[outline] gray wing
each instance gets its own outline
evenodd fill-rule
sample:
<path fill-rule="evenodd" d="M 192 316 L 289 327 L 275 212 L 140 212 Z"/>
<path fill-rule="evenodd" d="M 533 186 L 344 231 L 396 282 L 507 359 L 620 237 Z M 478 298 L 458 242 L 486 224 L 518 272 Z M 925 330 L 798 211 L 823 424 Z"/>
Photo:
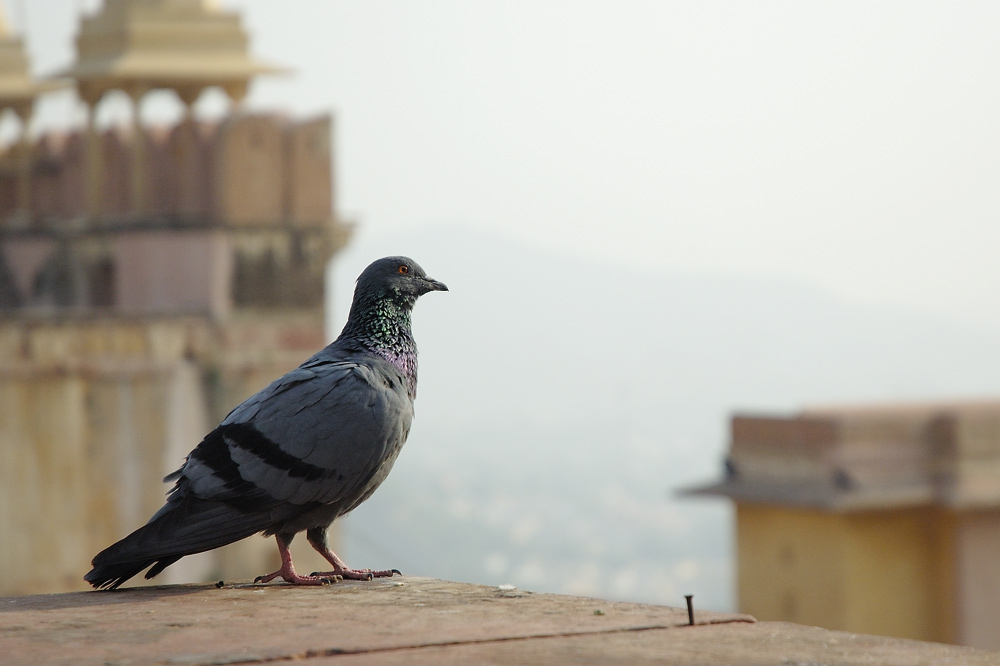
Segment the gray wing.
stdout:
<path fill-rule="evenodd" d="M 86 579 L 96 587 L 114 588 L 151 565 L 148 579 L 185 555 L 212 549 L 260 532 L 273 533 L 297 515 L 309 515 L 317 503 L 332 505 L 327 521 L 362 501 L 381 481 L 406 438 L 412 417 L 412 406 L 401 377 L 392 366 L 377 359 L 345 361 L 323 352 L 241 404 L 191 452 L 182 468 L 166 478 L 177 481 L 165 506 L 144 526 L 98 554 Z"/>
<path fill-rule="evenodd" d="M 190 455 L 183 468 L 172 476 L 186 479 L 187 490 L 200 498 L 226 500 L 238 505 L 245 502 L 248 509 L 284 502 L 299 505 L 315 502 L 330 503 L 354 497 L 362 491 L 386 460 L 393 457 L 408 435 L 413 411 L 401 378 L 392 367 L 377 360 L 369 363 L 312 359 L 239 405 Z"/>

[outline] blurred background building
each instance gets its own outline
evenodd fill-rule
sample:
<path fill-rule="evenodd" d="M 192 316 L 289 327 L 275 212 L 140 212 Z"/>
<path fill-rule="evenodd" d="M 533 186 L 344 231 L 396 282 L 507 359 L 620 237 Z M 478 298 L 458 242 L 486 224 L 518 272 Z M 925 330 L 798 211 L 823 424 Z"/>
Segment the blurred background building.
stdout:
<path fill-rule="evenodd" d="M 726 479 L 695 492 L 724 495 L 735 500 L 739 609 L 765 620 L 783 620 L 841 630 L 961 644 L 987 649 L 1000 650 L 1000 570 L 995 562 L 1000 539 L 1000 402 L 809 410 L 791 418 L 734 416 Z"/>
<path fill-rule="evenodd" d="M 0 7 L 0 112 L 15 114 L 20 126 L 19 140 L 0 149 L 0 530 L 0 595 L 84 589 L 82 577 L 93 554 L 142 524 L 163 503 L 162 477 L 180 465 L 185 454 L 238 402 L 324 345 L 324 283 L 327 261 L 347 242 L 351 231 L 334 213 L 330 116 L 301 120 L 241 113 L 238 105 L 255 76 L 279 71 L 252 58 L 238 15 L 198 0 L 107 0 L 99 12 L 81 21 L 75 64 L 53 81 L 32 81 L 22 41 L 9 32 Z M 161 581 L 223 578 L 274 569 L 275 548 L 267 540 L 253 539 L 172 566 Z M 88 109 L 90 123 L 77 132 L 29 136 L 33 101 L 52 89 L 72 84 Z M 139 108 L 148 91 L 171 89 L 188 109 L 180 123 L 172 127 L 146 126 Z M 99 130 L 97 111 L 111 91 L 123 91 L 133 101 L 130 125 Z M 197 122 L 189 109 L 207 88 L 221 88 L 232 101 L 231 111 L 217 122 Z"/>

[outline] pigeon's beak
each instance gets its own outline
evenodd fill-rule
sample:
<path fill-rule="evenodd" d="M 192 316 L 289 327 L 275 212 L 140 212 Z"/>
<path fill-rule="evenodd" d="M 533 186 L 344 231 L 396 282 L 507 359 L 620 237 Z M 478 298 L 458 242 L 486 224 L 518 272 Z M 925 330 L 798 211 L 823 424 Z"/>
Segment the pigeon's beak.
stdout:
<path fill-rule="evenodd" d="M 434 280 L 430 278 L 423 278 L 424 283 L 426 291 L 449 291 L 448 287 L 444 283 Z"/>

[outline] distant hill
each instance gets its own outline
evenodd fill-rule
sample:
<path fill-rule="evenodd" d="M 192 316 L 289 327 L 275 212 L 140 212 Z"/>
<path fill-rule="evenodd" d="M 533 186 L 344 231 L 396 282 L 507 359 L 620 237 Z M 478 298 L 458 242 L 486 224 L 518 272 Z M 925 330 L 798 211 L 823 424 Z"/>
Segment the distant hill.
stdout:
<path fill-rule="evenodd" d="M 774 279 L 679 274 L 647 267 L 610 264 L 526 247 L 505 239 L 457 228 L 437 228 L 386 241 L 361 238 L 335 264 L 336 331 L 343 324 L 354 278 L 371 259 L 388 254 L 407 253 L 452 290 L 421 299 L 413 323 L 421 354 L 420 388 L 413 434 L 386 486 L 347 521 L 345 555 L 354 566 L 395 566 L 411 573 L 641 601 L 681 604 L 685 593 L 695 593 L 704 608 L 732 608 L 729 510 L 724 501 L 674 499 L 673 489 L 718 477 L 727 439 L 728 417 L 735 411 L 788 411 L 816 403 L 917 400 L 1000 395 L 1000 339 L 919 313 L 848 304 L 810 286 Z"/>

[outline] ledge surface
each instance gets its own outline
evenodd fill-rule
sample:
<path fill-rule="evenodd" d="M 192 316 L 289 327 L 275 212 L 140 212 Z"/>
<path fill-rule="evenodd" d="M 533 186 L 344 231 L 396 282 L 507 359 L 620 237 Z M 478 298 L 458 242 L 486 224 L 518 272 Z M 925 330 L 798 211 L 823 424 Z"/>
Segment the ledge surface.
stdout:
<path fill-rule="evenodd" d="M 310 666 L 352 664 L 544 663 L 549 664 L 870 664 L 907 666 L 917 664 L 1000 664 L 1000 654 L 947 645 L 843 633 L 785 623 L 757 623 L 751 616 L 696 611 L 692 627 L 684 609 L 522 591 L 407 576 L 366 582 L 344 581 L 319 588 L 244 584 L 143 587 L 113 591 L 0 598 L 0 662 L 22 664 L 112 665 L 147 664 L 214 665 L 302 660 Z"/>

